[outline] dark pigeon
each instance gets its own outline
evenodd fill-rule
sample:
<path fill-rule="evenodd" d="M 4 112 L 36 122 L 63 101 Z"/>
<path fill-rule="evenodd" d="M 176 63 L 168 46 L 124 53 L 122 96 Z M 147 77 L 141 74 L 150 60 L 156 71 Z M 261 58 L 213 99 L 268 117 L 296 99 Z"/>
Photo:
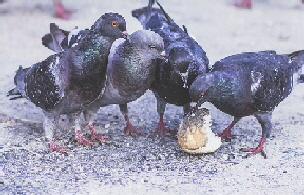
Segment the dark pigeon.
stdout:
<path fill-rule="evenodd" d="M 303 65 L 304 55 L 304 51 L 298 52 L 297 54 L 285 56 L 275 54 L 275 52 L 264 51 L 262 52 L 248 52 L 227 57 L 215 63 L 211 72 L 198 76 L 190 88 L 190 94 L 193 101 L 198 101 L 200 105 L 204 102 L 210 102 L 221 111 L 234 116 L 234 120 L 219 136 L 223 138 L 234 136 L 231 133 L 231 128 L 244 116 L 254 115 L 262 127 L 262 136 L 259 144 L 256 148 L 248 149 L 244 149 L 244 151 L 251 152 L 250 156 L 260 153 L 266 158 L 266 154 L 263 150 L 263 146 L 266 138 L 270 136 L 271 130 L 271 116 L 273 111 L 278 105 L 282 101 L 290 94 L 294 86 L 299 82 L 300 72 Z"/>
<path fill-rule="evenodd" d="M 135 135 L 135 133 L 143 133 L 142 131 L 132 125 L 129 120 L 128 114 L 127 103 L 134 101 L 143 95 L 150 87 L 155 78 L 156 65 L 156 61 L 161 60 L 164 56 L 164 44 L 162 39 L 158 34 L 148 30 L 140 30 L 131 34 L 127 40 L 119 39 L 113 43 L 109 57 L 107 72 L 107 80 L 105 89 L 98 99 L 93 102 L 84 113 L 85 119 L 89 124 L 89 128 L 93 128 L 93 124 L 92 117 L 96 114 L 100 107 L 109 105 L 110 104 L 119 104 L 120 109 L 126 120 L 125 135 Z"/>
<path fill-rule="evenodd" d="M 150 1 L 149 6 L 132 11 L 132 16 L 137 18 L 143 25 L 144 29 L 149 29 L 159 34 L 163 38 L 164 42 L 167 61 L 159 61 L 155 77 L 155 81 L 152 85 L 151 88 L 157 99 L 157 110 L 160 117 L 157 129 L 151 134 L 160 134 L 161 136 L 168 135 L 170 131 L 164 126 L 163 117 L 165 111 L 166 103 L 174 104 L 178 106 L 183 106 L 185 113 L 189 110 L 190 104 L 189 87 L 197 76 L 204 73 L 208 70 L 208 66 L 209 62 L 205 52 L 200 45 L 183 30 L 173 21 L 159 4 L 160 8 L 148 8 L 154 3 Z M 150 16 L 146 13 L 151 9 Z"/>
<path fill-rule="evenodd" d="M 17 87 L 22 96 L 26 98 L 44 111 L 45 115 L 44 127 L 46 135 L 50 140 L 50 151 L 66 152 L 67 148 L 56 146 L 53 136 L 56 122 L 58 122 L 58 117 L 62 114 L 68 114 L 73 119 L 74 123 L 77 141 L 85 145 L 92 143 L 84 138 L 81 131 L 80 126 L 79 116 L 87 107 L 91 103 L 98 98 L 105 87 L 106 81 L 106 73 L 109 53 L 112 43 L 118 38 L 125 37 L 124 32 L 126 29 L 126 24 L 123 17 L 116 13 L 107 13 L 99 18 L 90 29 L 86 36 L 81 39 L 82 40 L 66 51 L 61 52 L 51 56 L 41 62 L 34 64 L 25 72 L 21 67 L 17 72 L 18 76 Z"/>

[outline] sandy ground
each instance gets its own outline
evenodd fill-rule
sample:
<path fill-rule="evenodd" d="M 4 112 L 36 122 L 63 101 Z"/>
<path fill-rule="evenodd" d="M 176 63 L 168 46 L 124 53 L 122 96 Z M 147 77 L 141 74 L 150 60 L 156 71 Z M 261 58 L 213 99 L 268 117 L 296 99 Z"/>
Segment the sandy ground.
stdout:
<path fill-rule="evenodd" d="M 91 0 L 81 1 L 63 0 L 67 7 L 78 10 L 69 21 L 52 18 L 53 10 L 51 1 L 33 0 L 29 1 L 9 0 L 9 2 L 0 5 L 0 24 L 1 28 L 0 49 L 0 129 L 1 133 L 0 142 L 1 159 L 0 174 L 0 190 L 7 194 L 185 194 L 304 194 L 304 133 L 303 129 L 304 121 L 304 85 L 298 85 L 290 96 L 277 107 L 273 114 L 273 132 L 265 147 L 268 160 L 259 155 L 245 160 L 240 148 L 257 146 L 261 132 L 260 126 L 253 117 L 245 117 L 233 130 L 237 136 L 221 146 L 215 153 L 206 155 L 189 155 L 179 150 L 175 136 L 163 139 L 141 136 L 136 139 L 122 136 L 124 122 L 117 105 L 101 108 L 96 119 L 96 127 L 99 133 L 111 136 L 111 143 L 107 145 L 95 144 L 91 149 L 74 145 L 68 139 L 73 136 L 72 132 L 63 131 L 59 143 L 71 147 L 68 156 L 54 153 L 48 154 L 43 136 L 42 123 L 43 116 L 41 111 L 26 100 L 9 101 L 5 94 L 13 87 L 14 72 L 21 63 L 25 67 L 42 60 L 53 53 L 41 45 L 40 38 L 48 31 L 50 22 L 54 22 L 64 29 L 81 28 L 87 28 L 104 13 L 111 11 L 118 12 L 125 17 L 129 33 L 141 28 L 140 23 L 131 16 L 131 10 L 147 5 L 147 0 L 134 0 L 126 1 L 118 0 L 104 1 Z M 280 53 L 289 53 L 293 51 L 303 49 L 304 31 L 304 6 L 297 0 L 281 0 L 255 1 L 253 10 L 241 10 L 229 5 L 224 0 L 177 0 L 162 0 L 161 3 L 173 19 L 180 25 L 185 24 L 190 32 L 207 53 L 211 64 L 226 56 L 246 51 L 253 51 L 273 49 Z M 148 133 L 154 129 L 157 123 L 156 100 L 149 90 L 143 97 L 129 104 L 131 120 L 134 124 Z M 230 122 L 232 118 L 215 109 L 212 105 L 206 104 L 212 113 L 214 132 L 221 132 Z M 175 130 L 182 119 L 182 108 L 168 104 L 165 116 L 167 125 Z M 62 127 L 68 129 L 63 116 Z"/>

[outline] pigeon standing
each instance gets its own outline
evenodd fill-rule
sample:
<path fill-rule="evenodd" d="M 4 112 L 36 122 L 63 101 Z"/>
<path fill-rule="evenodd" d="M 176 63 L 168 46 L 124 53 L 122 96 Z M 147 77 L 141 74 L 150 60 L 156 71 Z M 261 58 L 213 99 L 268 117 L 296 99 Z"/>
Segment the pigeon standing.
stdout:
<path fill-rule="evenodd" d="M 215 63 L 211 72 L 198 76 L 190 88 L 190 94 L 192 99 L 200 104 L 204 102 L 211 102 L 215 107 L 224 112 L 234 116 L 234 120 L 219 136 L 223 138 L 232 136 L 231 129 L 241 118 L 245 116 L 254 115 L 262 127 L 262 136 L 258 146 L 255 148 L 245 149 L 242 151 L 251 152 L 250 156 L 260 153 L 266 158 L 263 148 L 266 138 L 270 136 L 272 126 L 271 123 L 271 115 L 276 106 L 290 94 L 293 88 L 299 81 L 301 69 L 304 61 L 304 51 L 299 51 L 287 56 L 278 55 L 273 51 L 266 51 L 262 52 L 249 52 L 227 57 Z"/>
<path fill-rule="evenodd" d="M 144 29 L 149 29 L 159 34 L 163 38 L 165 47 L 166 57 L 168 60 L 159 61 L 155 77 L 155 81 L 152 85 L 151 88 L 157 99 L 157 110 L 160 118 L 157 128 L 152 134 L 160 134 L 161 136 L 168 135 L 169 131 L 165 126 L 163 119 L 165 108 L 167 103 L 174 104 L 178 106 L 183 106 L 185 114 L 189 110 L 190 104 L 189 87 L 197 76 L 204 73 L 208 70 L 208 66 L 209 62 L 206 53 L 198 43 L 192 38 L 182 29 L 170 18 L 159 3 L 160 9 L 151 8 L 152 4 L 150 0 L 148 7 L 145 7 L 132 11 L 132 16 L 137 18 L 143 25 Z"/>
<path fill-rule="evenodd" d="M 76 135 L 75 139 L 82 144 L 89 145 L 91 142 L 83 137 L 80 125 L 80 115 L 87 106 L 99 97 L 104 89 L 106 82 L 106 73 L 109 53 L 112 43 L 118 38 L 125 37 L 126 25 L 124 18 L 120 15 L 116 13 L 106 13 L 97 20 L 86 35 L 82 40 L 66 51 L 58 53 L 49 57 L 44 61 L 34 64 L 26 71 L 20 67 L 15 77 L 16 83 L 18 90 L 12 90 L 7 95 L 15 95 L 11 92 L 18 91 L 24 97 L 42 109 L 45 115 L 44 128 L 46 136 L 50 141 L 50 151 L 64 152 L 68 149 L 56 145 L 53 136 L 58 118 L 61 114 L 67 114 L 73 119 Z"/>
<path fill-rule="evenodd" d="M 148 30 L 140 30 L 133 33 L 126 39 L 119 39 L 113 43 L 108 62 L 106 88 L 100 97 L 96 100 L 85 110 L 84 115 L 87 122 L 89 122 L 89 128 L 93 128 L 92 116 L 97 113 L 98 109 L 103 106 L 106 106 L 110 104 L 119 104 L 120 110 L 126 120 L 125 135 L 135 135 L 135 133 L 143 133 L 142 131 L 132 125 L 129 120 L 128 113 L 127 103 L 134 101 L 144 94 L 148 90 L 155 78 L 155 73 L 157 61 L 164 58 L 164 44 L 162 39 L 158 34 Z"/>

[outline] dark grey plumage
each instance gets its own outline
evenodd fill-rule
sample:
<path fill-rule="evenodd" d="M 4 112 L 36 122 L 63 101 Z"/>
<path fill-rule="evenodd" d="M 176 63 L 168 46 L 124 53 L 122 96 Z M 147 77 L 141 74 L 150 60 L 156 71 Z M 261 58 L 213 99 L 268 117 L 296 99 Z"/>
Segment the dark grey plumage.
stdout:
<path fill-rule="evenodd" d="M 299 74 L 303 65 L 304 56 L 304 52 L 301 51 L 294 56 L 290 55 L 289 56 L 278 55 L 273 51 L 265 51 L 263 52 L 248 52 L 227 57 L 215 63 L 211 72 L 198 76 L 191 86 L 190 91 L 191 98 L 195 101 L 199 101 L 199 103 L 210 102 L 221 111 L 234 116 L 234 121 L 226 128 L 224 132 L 219 135 L 222 137 L 227 137 L 231 136 L 231 129 L 243 116 L 254 115 L 262 127 L 262 137 L 258 148 L 243 150 L 252 152 L 253 155 L 259 152 L 266 156 L 263 150 L 263 145 L 267 137 L 269 137 L 271 132 L 271 115 L 276 106 L 290 94 L 293 88 L 299 81 Z"/>
<path fill-rule="evenodd" d="M 159 34 L 164 39 L 165 50 L 168 61 L 159 61 L 159 63 L 156 71 L 155 80 L 151 86 L 151 88 L 157 98 L 157 108 L 160 119 L 158 126 L 155 133 L 160 133 L 161 135 L 168 134 L 168 130 L 163 123 L 163 117 L 165 110 L 166 102 L 180 106 L 184 106 L 186 112 L 189 108 L 190 99 L 189 92 L 189 87 L 197 76 L 204 73 L 208 70 L 208 66 L 209 62 L 205 52 L 200 45 L 175 23 L 168 15 L 160 5 L 158 2 L 160 9 L 151 7 L 153 2 L 149 1 L 149 6 L 132 11 L 132 16 L 137 18 L 142 24 L 145 29 L 149 29 Z"/>
<path fill-rule="evenodd" d="M 105 106 L 111 104 L 119 104 L 121 112 L 125 117 L 126 123 L 125 134 L 127 135 L 136 133 L 142 133 L 139 129 L 135 128 L 129 121 L 128 114 L 127 103 L 134 101 L 144 94 L 149 88 L 151 84 L 155 79 L 156 61 L 160 59 L 164 58 L 164 46 L 162 38 L 157 34 L 151 31 L 145 30 L 140 30 L 131 34 L 127 40 L 119 39 L 113 43 L 109 57 L 109 61 L 107 71 L 107 80 L 105 89 L 98 99 L 91 103 L 85 113 L 85 117 L 91 127 L 93 121 L 91 121 L 92 117 L 98 110 L 101 106 Z"/>
<path fill-rule="evenodd" d="M 46 133 L 47 138 L 51 138 L 50 146 L 52 150 L 62 152 L 64 149 L 55 145 L 53 138 L 54 128 L 59 115 L 63 114 L 67 114 L 71 116 L 75 124 L 76 137 L 78 141 L 85 144 L 87 143 L 82 136 L 79 121 L 79 115 L 87 106 L 99 97 L 105 86 L 106 80 L 106 71 L 111 45 L 117 38 L 124 37 L 123 31 L 127 30 L 124 18 L 116 13 L 107 13 L 96 21 L 87 34 L 79 42 L 69 49 L 51 56 L 45 60 L 31 66 L 24 74 L 23 79 L 20 79 L 17 83 L 18 90 L 21 91 L 22 96 L 34 103 L 38 107 L 42 108 L 45 114 L 44 128 Z"/>

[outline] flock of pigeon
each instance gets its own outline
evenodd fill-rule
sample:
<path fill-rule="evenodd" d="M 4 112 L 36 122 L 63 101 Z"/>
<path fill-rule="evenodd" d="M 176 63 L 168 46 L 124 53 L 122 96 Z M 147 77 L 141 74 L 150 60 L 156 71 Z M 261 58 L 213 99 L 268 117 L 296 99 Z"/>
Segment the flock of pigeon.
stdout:
<path fill-rule="evenodd" d="M 132 11 L 132 16 L 140 21 L 144 29 L 136 31 L 129 36 L 126 32 L 126 22 L 122 16 L 116 13 L 106 13 L 93 24 L 90 29 L 80 30 L 76 28 L 69 32 L 61 29 L 55 24 L 50 24 L 50 32 L 42 38 L 42 44 L 54 51 L 54 55 L 25 69 L 20 66 L 16 73 L 14 80 L 16 87 L 8 92 L 11 99 L 26 98 L 42 109 L 45 115 L 43 126 L 49 142 L 50 151 L 65 153 L 69 149 L 56 145 L 53 135 L 60 115 L 66 114 L 75 129 L 75 136 L 74 140 L 86 146 L 90 146 L 94 142 L 84 137 L 81 130 L 80 118 L 83 114 L 92 139 L 107 143 L 107 137 L 95 134 L 92 118 L 101 107 L 111 104 L 118 104 L 126 122 L 124 134 L 133 136 L 144 133 L 129 122 L 127 104 L 139 98 L 149 89 L 153 91 L 157 100 L 157 111 L 159 115 L 159 121 L 157 129 L 151 134 L 170 135 L 170 131 L 165 126 L 163 118 L 167 103 L 183 106 L 185 114 L 196 111 L 203 102 L 211 102 L 218 109 L 235 117 L 233 121 L 218 137 L 224 138 L 233 136 L 231 132 L 232 127 L 244 116 L 255 115 L 262 128 L 262 136 L 259 144 L 256 148 L 244 149 L 244 151 L 251 152 L 249 156 L 259 153 L 266 157 L 263 146 L 271 131 L 271 114 L 275 107 L 289 95 L 295 85 L 303 81 L 302 68 L 304 61 L 304 51 L 297 51 L 287 55 L 279 55 L 274 51 L 247 52 L 227 57 L 218 61 L 210 68 L 206 53 L 196 41 L 190 37 L 185 26 L 180 27 L 170 18 L 161 5 L 157 2 L 159 8 L 153 7 L 155 0 L 149 0 L 149 5 Z M 190 102 L 198 102 L 196 107 L 190 107 Z"/>

